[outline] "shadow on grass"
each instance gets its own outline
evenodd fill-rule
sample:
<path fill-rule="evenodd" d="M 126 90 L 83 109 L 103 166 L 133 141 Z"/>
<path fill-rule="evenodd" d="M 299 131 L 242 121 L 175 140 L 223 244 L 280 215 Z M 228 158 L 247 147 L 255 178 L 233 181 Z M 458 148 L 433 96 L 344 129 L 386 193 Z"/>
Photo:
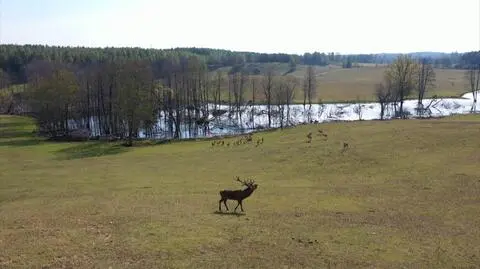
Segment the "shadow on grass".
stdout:
<path fill-rule="evenodd" d="M 219 210 L 215 211 L 214 210 L 213 214 L 222 215 L 231 216 L 235 216 L 239 217 L 240 216 L 244 216 L 247 214 L 239 212 L 221 211 L 217 211 Z"/>
<path fill-rule="evenodd" d="M 31 131 L 0 131 L 0 139 L 19 138 L 29 137 L 33 137 L 34 135 L 35 134 Z"/>
<path fill-rule="evenodd" d="M 128 151 L 128 148 L 118 144 L 105 143 L 97 142 L 92 143 L 82 143 L 75 145 L 71 147 L 61 149 L 56 152 L 57 157 L 55 158 L 58 160 L 67 160 L 97 157 L 120 154 Z"/>
<path fill-rule="evenodd" d="M 31 122 L 23 121 L 11 121 L 7 122 L 0 122 L 0 128 L 8 128 L 19 127 L 23 127 L 32 125 L 32 123 Z"/>
<path fill-rule="evenodd" d="M 32 138 L 33 139 L 26 139 L 6 140 L 0 140 L 0 147 L 10 146 L 15 147 L 21 147 L 32 146 L 37 145 L 43 142 L 45 140 Z"/>

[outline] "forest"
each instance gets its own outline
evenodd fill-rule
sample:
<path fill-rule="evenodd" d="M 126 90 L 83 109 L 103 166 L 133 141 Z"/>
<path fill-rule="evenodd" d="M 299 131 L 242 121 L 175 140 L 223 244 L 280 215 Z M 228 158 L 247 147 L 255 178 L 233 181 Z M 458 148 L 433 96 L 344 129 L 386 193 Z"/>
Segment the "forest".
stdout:
<path fill-rule="evenodd" d="M 342 64 L 347 67 L 351 63 L 389 64 L 400 55 L 395 53 L 344 55 L 333 53 L 324 53 L 316 52 L 299 55 L 280 53 L 270 53 L 240 52 L 220 49 L 196 48 L 155 49 L 135 48 L 116 48 L 112 47 L 102 48 L 70 47 L 35 45 L 10 45 L 0 44 L 0 68 L 9 75 L 13 83 L 23 83 L 27 81 L 26 67 L 33 61 L 48 61 L 57 62 L 82 68 L 93 64 L 126 60 L 139 60 L 151 63 L 154 71 L 154 76 L 159 76 L 161 67 L 167 59 L 172 58 L 195 56 L 205 63 L 210 70 L 225 66 L 236 66 L 248 63 L 270 63 L 275 62 L 323 66 L 333 63 Z M 412 57 L 430 58 L 435 68 L 465 68 L 466 60 L 470 59 L 474 53 L 411 53 Z"/>

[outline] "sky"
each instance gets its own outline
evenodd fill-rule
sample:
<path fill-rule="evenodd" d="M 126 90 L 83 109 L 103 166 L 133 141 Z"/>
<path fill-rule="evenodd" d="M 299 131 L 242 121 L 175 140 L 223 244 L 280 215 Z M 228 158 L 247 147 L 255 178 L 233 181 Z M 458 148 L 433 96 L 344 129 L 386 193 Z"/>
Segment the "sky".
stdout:
<path fill-rule="evenodd" d="M 204 47 L 243 51 L 302 54 L 306 52 L 367 53 L 404 53 L 420 51 L 453 52 L 480 50 L 480 0 L 336 0 L 279 0 L 275 1 L 259 0 L 105 0 L 0 0 L 0 44 L 31 44 L 96 47 L 142 47 L 147 48 Z"/>

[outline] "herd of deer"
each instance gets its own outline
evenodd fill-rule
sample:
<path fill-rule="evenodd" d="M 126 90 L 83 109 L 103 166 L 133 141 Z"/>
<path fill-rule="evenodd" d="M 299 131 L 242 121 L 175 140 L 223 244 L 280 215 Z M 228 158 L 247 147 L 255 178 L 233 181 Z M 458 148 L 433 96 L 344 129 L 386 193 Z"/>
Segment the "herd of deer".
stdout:
<path fill-rule="evenodd" d="M 317 135 L 324 138 L 324 140 L 327 140 L 328 138 L 328 136 L 323 130 L 319 129 Z M 306 135 L 307 139 L 306 143 L 311 143 L 313 137 L 312 132 L 310 132 Z M 343 153 L 349 148 L 349 144 L 347 142 L 343 142 L 343 149 L 342 147 L 341 153 Z"/>
<path fill-rule="evenodd" d="M 253 143 L 253 139 L 252 134 L 248 134 L 245 136 L 243 136 L 239 139 L 238 139 L 231 143 L 230 142 L 226 142 L 223 140 L 212 141 L 211 145 L 213 146 L 211 147 L 218 146 L 225 146 L 229 147 L 230 145 L 235 146 L 241 145 L 242 144 Z M 256 147 L 258 147 L 261 143 L 262 145 L 264 141 L 263 137 L 256 140 Z"/>
<path fill-rule="evenodd" d="M 328 139 L 328 135 L 325 133 L 324 132 L 324 131 L 319 129 L 317 135 L 320 136 L 321 136 L 326 140 Z M 312 141 L 312 132 L 309 132 L 306 137 L 307 137 L 307 143 L 311 143 Z"/>

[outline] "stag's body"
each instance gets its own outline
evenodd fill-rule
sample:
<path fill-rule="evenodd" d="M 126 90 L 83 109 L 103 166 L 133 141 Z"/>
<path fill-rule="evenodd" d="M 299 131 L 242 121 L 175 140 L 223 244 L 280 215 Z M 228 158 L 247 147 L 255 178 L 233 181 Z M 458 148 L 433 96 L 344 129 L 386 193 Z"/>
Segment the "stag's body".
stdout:
<path fill-rule="evenodd" d="M 251 195 L 258 186 L 258 185 L 253 182 L 254 181 L 249 182 L 241 181 L 237 176 L 237 180 L 247 187 L 246 189 L 240 190 L 224 190 L 219 192 L 221 198 L 219 201 L 219 211 L 221 211 L 221 203 L 223 202 L 225 206 L 227 211 L 229 210 L 227 204 L 227 200 L 234 200 L 238 203 L 234 210 L 234 213 L 238 207 L 239 205 L 243 213 L 243 208 L 242 201 Z"/>

